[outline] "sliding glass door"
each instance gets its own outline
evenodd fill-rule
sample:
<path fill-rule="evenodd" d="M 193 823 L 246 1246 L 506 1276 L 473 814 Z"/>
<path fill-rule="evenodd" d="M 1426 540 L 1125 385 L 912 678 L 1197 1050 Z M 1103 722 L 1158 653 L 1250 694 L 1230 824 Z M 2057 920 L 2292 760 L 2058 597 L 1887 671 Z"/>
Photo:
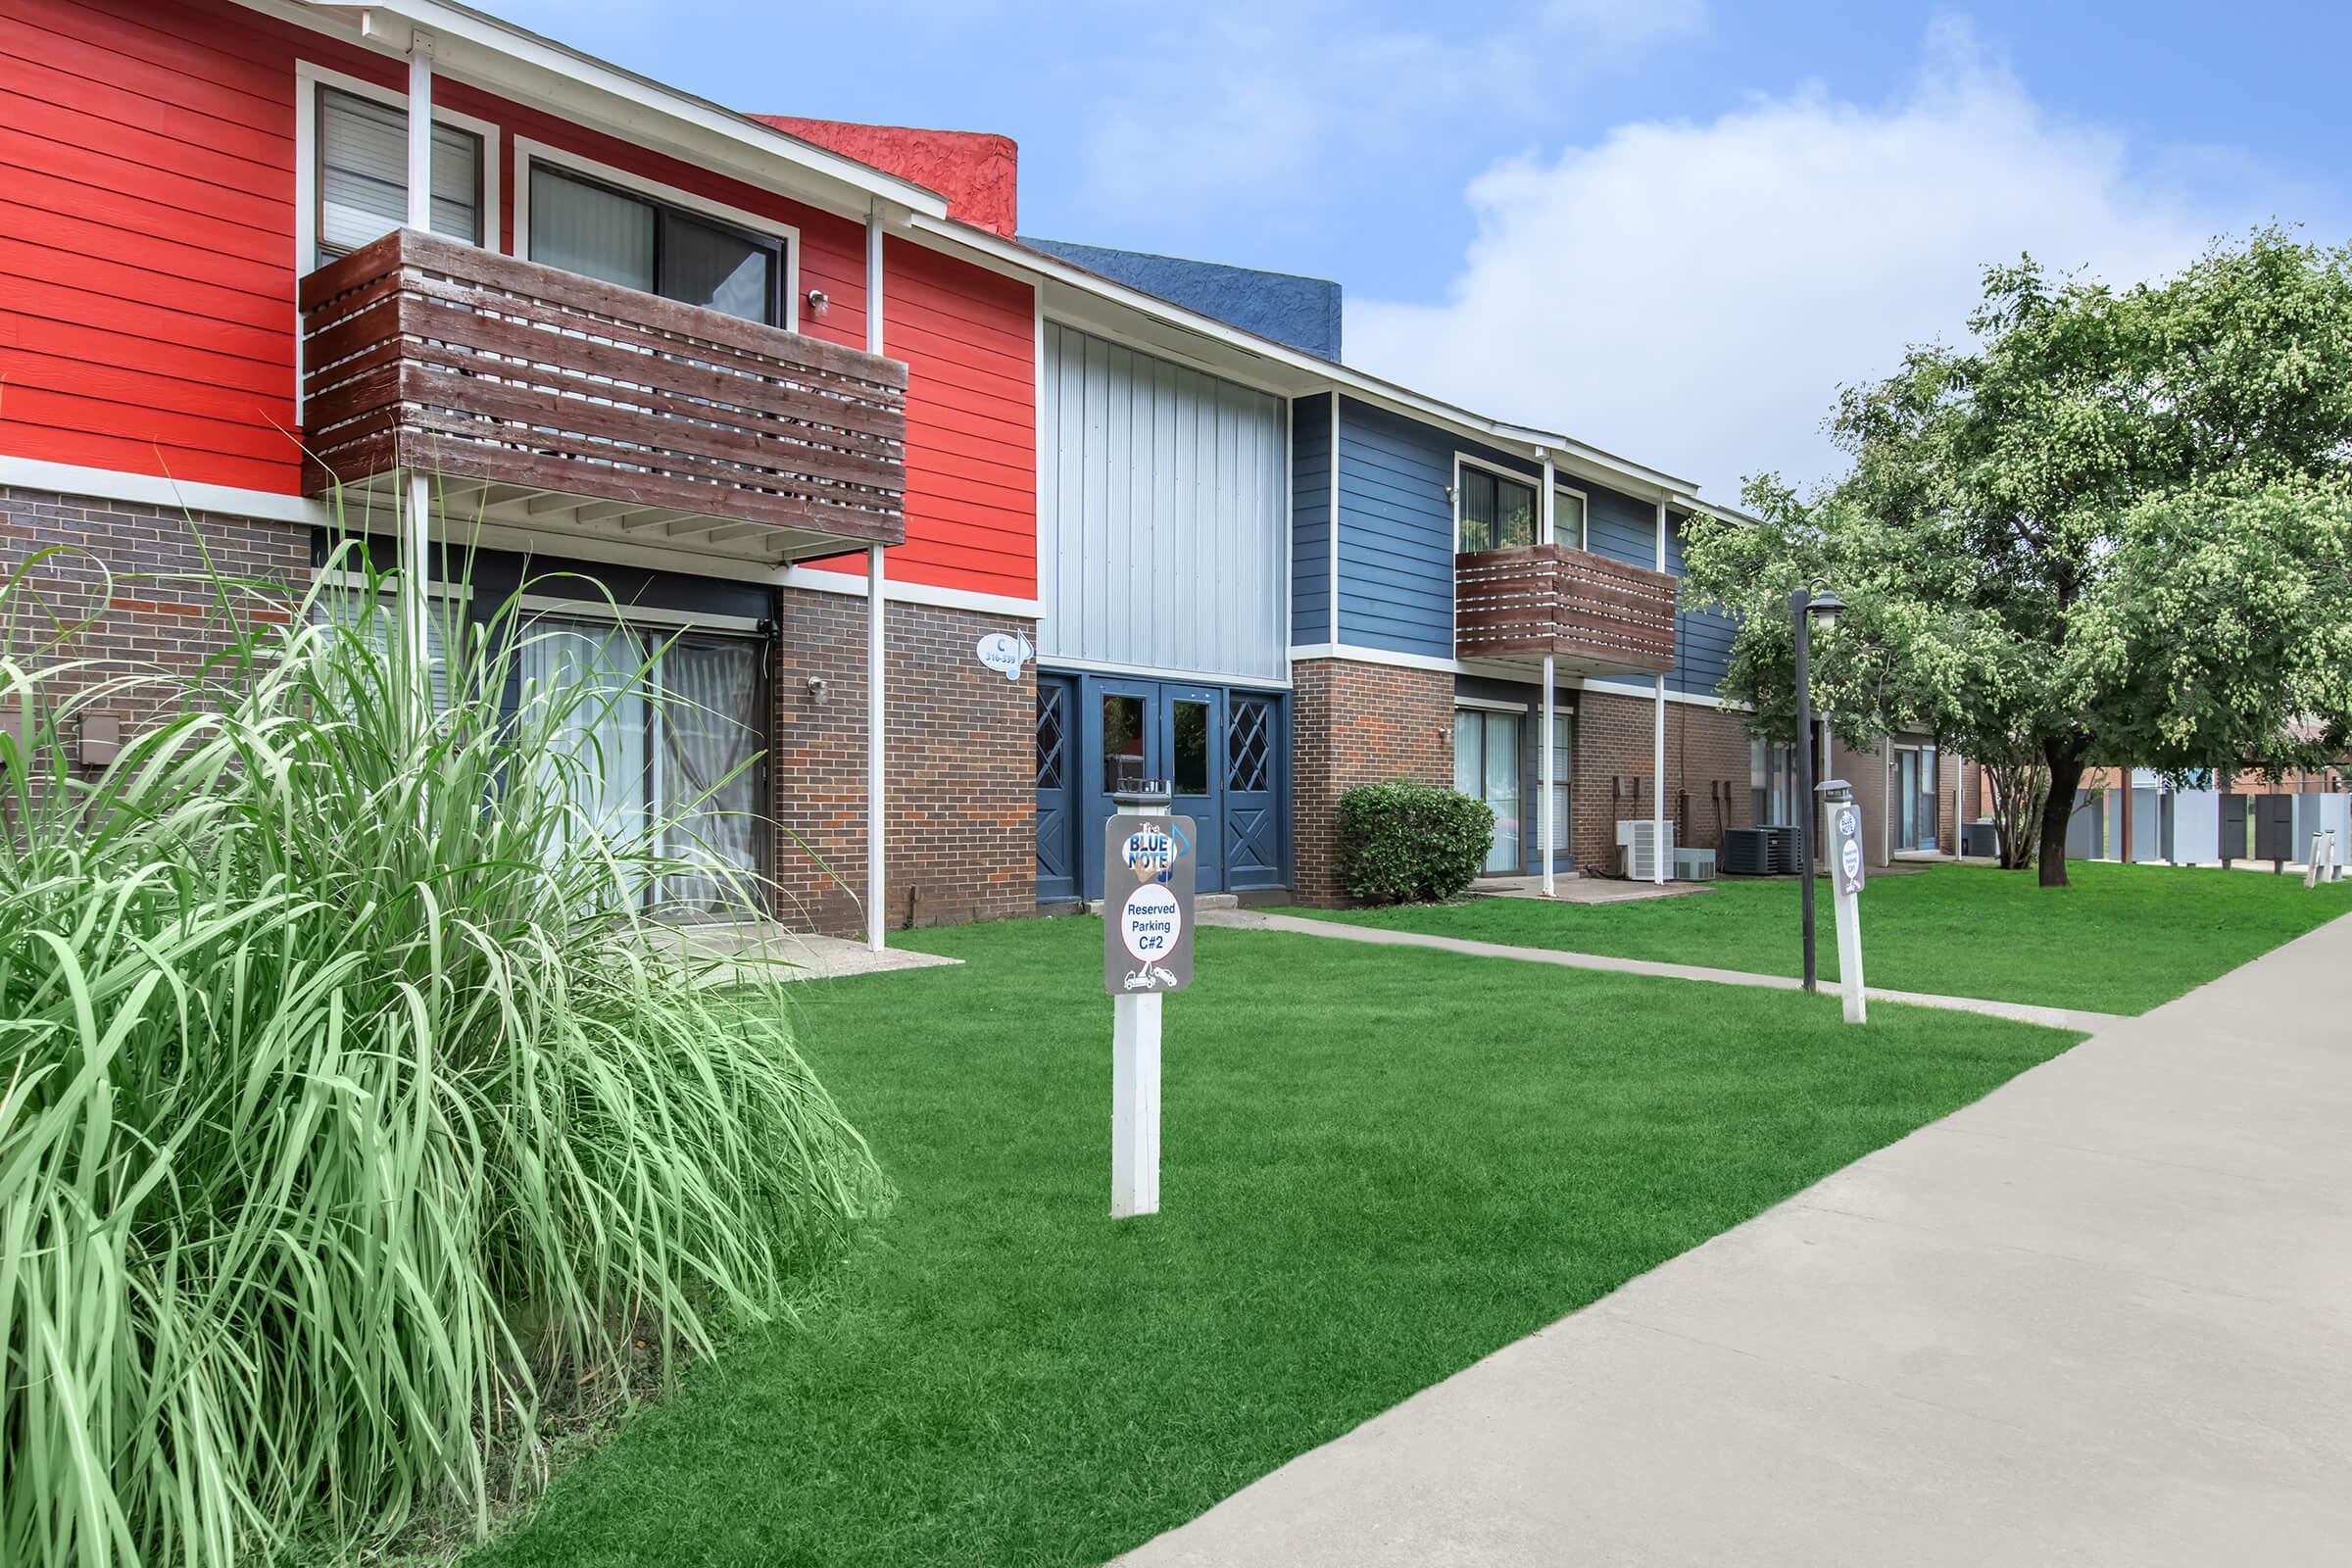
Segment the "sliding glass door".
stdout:
<path fill-rule="evenodd" d="M 761 873 L 764 768 L 756 760 L 765 749 L 763 646 L 755 639 L 697 633 L 652 635 L 614 624 L 543 618 L 532 621 L 517 660 L 526 702 L 536 691 L 573 693 L 549 768 L 570 775 L 576 818 L 561 833 L 598 832 L 622 847 L 641 847 L 695 867 L 634 891 L 664 915 L 690 920 L 741 914 L 741 895 Z"/>
<path fill-rule="evenodd" d="M 1523 870 L 1522 780 L 1522 713 L 1465 709 L 1455 712 L 1454 743 L 1455 787 L 1458 792 L 1486 801 L 1494 812 L 1494 827 L 1484 868 L 1489 874 L 1514 874 Z"/>

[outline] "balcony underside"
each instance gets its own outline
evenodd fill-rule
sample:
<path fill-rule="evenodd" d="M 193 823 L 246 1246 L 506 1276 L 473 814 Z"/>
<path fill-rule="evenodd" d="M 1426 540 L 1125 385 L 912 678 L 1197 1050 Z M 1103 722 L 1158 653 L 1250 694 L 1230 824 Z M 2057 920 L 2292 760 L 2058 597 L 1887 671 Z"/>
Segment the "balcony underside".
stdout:
<path fill-rule="evenodd" d="M 1554 544 L 1459 554 L 1456 558 L 1456 657 L 1461 660 L 1533 665 L 1548 655 L 1562 676 L 1620 676 L 1669 673 L 1676 667 L 1677 582 L 1670 575 Z"/>
<path fill-rule="evenodd" d="M 339 493 L 350 520 L 388 520 L 412 472 L 432 482 L 436 528 L 454 539 L 479 524 L 533 529 L 556 551 L 565 537 L 598 537 L 773 564 L 904 540 L 905 365 L 893 361 L 415 231 L 402 229 L 304 278 L 306 437 L 312 494 Z"/>

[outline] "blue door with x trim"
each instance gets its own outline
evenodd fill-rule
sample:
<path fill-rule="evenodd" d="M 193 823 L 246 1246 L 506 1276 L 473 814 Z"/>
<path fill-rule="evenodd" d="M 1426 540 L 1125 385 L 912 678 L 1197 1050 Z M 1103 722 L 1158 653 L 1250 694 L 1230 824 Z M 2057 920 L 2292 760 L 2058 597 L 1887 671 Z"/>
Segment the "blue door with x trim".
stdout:
<path fill-rule="evenodd" d="M 1092 673 L 1039 672 L 1036 812 L 1039 901 L 1049 903 L 1102 895 L 1102 822 L 1115 809 L 1114 793 L 1145 780 L 1166 780 L 1172 790 L 1172 811 L 1194 818 L 1199 832 L 1196 886 L 1201 891 L 1254 891 L 1288 887 L 1290 878 L 1289 740 L 1286 694 Z"/>

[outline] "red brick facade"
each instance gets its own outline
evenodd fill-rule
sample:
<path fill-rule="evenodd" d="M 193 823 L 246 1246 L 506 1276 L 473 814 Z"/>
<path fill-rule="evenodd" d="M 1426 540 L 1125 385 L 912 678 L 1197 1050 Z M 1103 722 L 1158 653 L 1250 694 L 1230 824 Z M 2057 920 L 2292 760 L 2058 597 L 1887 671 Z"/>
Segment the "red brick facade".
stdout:
<path fill-rule="evenodd" d="M 977 662 L 975 644 L 990 631 L 1035 632 L 1031 621 L 969 611 L 892 603 L 886 614 L 886 926 L 890 929 L 1035 912 L 1034 727 L 1036 685 L 1032 667 L 1012 682 Z M 860 597 L 789 590 L 780 595 L 771 776 L 779 828 L 775 868 L 780 917 L 795 928 L 846 935 L 862 932 L 865 887 L 866 602 Z M 821 698 L 810 688 L 811 678 L 824 682 Z"/>
<path fill-rule="evenodd" d="M 1293 819 L 1296 897 L 1302 903 L 1329 907 L 1345 902 L 1338 875 L 1337 803 L 1341 792 L 1356 785 L 1402 778 L 1450 787 L 1452 780 L 1451 723 L 1453 677 L 1448 673 L 1333 660 L 1299 661 L 1293 665 Z"/>
<path fill-rule="evenodd" d="M 1655 804 L 1652 776 L 1655 717 L 1653 700 L 1623 693 L 1588 689 L 1578 694 L 1570 802 L 1569 847 L 1576 866 L 1587 873 L 1614 873 L 1618 864 L 1616 822 L 1652 816 Z M 1666 806 L 1678 847 L 1721 849 L 1724 830 L 1753 825 L 1750 736 L 1740 711 L 1670 700 L 1666 706 Z"/>
<path fill-rule="evenodd" d="M 0 487 L 0 564 L 13 581 L 37 553 L 48 551 L 8 600 L 10 653 L 23 655 L 54 633 L 47 618 L 92 621 L 74 640 L 72 657 L 107 662 L 109 674 L 140 665 L 190 674 L 226 644 L 226 630 L 206 578 L 207 566 L 233 582 L 258 585 L 268 592 L 241 603 L 249 612 L 282 617 L 285 610 L 259 608 L 271 599 L 293 600 L 307 587 L 311 573 L 311 531 L 304 526 Z M 127 725 L 151 715 L 155 706 L 127 693 L 120 709 Z"/>

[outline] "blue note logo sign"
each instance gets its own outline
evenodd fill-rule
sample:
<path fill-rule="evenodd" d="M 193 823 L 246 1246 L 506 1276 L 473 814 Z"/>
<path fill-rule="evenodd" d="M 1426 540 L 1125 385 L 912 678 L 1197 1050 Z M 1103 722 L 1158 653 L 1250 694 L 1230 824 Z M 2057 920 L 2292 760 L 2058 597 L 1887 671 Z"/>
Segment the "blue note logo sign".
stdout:
<path fill-rule="evenodd" d="M 1125 839 L 1121 852 L 1121 862 L 1140 882 L 1164 884 L 1172 874 L 1185 848 L 1174 830 L 1169 826 L 1152 825 L 1133 832 Z"/>

